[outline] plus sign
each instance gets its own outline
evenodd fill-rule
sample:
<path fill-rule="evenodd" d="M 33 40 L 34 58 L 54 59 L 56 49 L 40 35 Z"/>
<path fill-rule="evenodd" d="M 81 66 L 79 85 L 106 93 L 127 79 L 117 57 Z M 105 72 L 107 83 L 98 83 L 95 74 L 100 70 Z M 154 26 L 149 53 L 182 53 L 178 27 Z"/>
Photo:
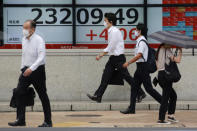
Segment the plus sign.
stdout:
<path fill-rule="evenodd" d="M 96 36 L 97 36 L 97 34 L 93 34 L 93 30 L 90 30 L 90 34 L 86 34 L 86 36 L 90 36 L 90 40 L 93 40 L 93 37 Z"/>

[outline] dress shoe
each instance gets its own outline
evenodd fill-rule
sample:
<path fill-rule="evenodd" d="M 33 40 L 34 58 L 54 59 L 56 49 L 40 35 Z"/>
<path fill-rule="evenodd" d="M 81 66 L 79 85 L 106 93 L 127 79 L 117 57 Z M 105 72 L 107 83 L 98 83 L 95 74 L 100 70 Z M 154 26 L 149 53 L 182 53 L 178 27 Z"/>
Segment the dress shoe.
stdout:
<path fill-rule="evenodd" d="M 14 121 L 16 122 L 9 122 L 8 125 L 11 126 L 26 126 L 26 123 L 24 122 L 22 122 L 18 120 Z"/>
<path fill-rule="evenodd" d="M 146 96 L 146 94 L 144 94 L 142 95 L 137 97 L 136 102 L 138 103 L 142 102 L 142 101 Z"/>
<path fill-rule="evenodd" d="M 120 113 L 125 114 L 135 114 L 135 111 L 131 111 L 129 108 L 123 111 L 120 111 Z"/>
<path fill-rule="evenodd" d="M 90 99 L 99 103 L 101 103 L 101 98 L 96 96 L 92 96 L 89 94 L 86 95 L 90 98 L 88 99 Z"/>
<path fill-rule="evenodd" d="M 39 127 L 52 127 L 52 123 L 48 123 L 44 122 L 43 124 L 38 126 Z"/>

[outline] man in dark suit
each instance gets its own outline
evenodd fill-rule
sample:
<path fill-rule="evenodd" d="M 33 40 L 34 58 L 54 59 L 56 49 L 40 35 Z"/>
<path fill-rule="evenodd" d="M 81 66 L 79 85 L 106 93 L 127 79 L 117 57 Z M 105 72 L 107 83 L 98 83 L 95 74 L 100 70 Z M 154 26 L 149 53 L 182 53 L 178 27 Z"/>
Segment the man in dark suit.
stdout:
<path fill-rule="evenodd" d="M 9 126 L 24 126 L 26 125 L 25 118 L 25 108 L 24 99 L 23 97 L 26 90 L 32 83 L 37 92 L 41 101 L 43 107 L 45 119 L 43 124 L 38 127 L 52 127 L 51 112 L 50 102 L 47 93 L 46 84 L 45 63 L 45 58 L 46 54 L 45 47 L 45 43 L 43 39 L 38 35 L 35 32 L 36 27 L 36 23 L 31 20 L 29 20 L 24 23 L 23 28 L 23 34 L 24 36 L 22 40 L 22 59 L 21 70 L 22 72 L 19 78 L 18 84 L 17 87 L 17 95 L 16 99 L 18 104 L 17 107 L 17 121 L 8 123 Z"/>
<path fill-rule="evenodd" d="M 126 61 L 126 58 L 124 54 L 124 42 L 122 34 L 120 30 L 116 27 L 115 27 L 117 19 L 116 20 L 116 15 L 113 13 L 106 13 L 105 15 L 104 22 L 104 26 L 107 28 L 108 32 L 108 45 L 101 54 L 96 57 L 96 60 L 100 60 L 104 55 L 109 54 L 110 56 L 108 61 L 105 67 L 102 77 L 101 83 L 99 87 L 96 91 L 93 96 L 89 94 L 86 95 L 92 100 L 100 103 L 102 99 L 102 97 L 109 83 L 113 76 L 115 69 L 119 71 L 122 78 L 126 80 L 129 84 L 131 86 L 135 85 L 134 84 L 134 81 L 130 74 L 129 73 L 127 68 L 123 68 L 122 64 L 123 65 Z"/>

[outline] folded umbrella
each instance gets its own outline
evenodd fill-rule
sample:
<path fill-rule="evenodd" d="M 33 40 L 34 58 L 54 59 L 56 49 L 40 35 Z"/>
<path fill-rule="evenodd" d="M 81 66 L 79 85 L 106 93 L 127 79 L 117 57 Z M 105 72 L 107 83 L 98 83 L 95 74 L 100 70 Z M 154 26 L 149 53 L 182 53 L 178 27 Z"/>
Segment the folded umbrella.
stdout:
<path fill-rule="evenodd" d="M 159 31 L 154 33 L 153 32 L 150 36 L 149 34 L 149 37 L 158 41 L 162 43 L 164 43 L 180 47 L 188 49 L 186 48 L 197 48 L 197 41 L 193 40 L 192 38 L 185 35 L 179 32 L 173 31 Z"/>

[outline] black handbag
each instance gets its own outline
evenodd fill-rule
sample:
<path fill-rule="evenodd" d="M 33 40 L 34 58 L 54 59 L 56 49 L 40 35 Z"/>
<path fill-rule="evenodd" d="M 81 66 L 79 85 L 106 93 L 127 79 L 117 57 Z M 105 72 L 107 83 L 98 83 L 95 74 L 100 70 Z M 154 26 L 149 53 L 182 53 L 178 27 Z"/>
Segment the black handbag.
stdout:
<path fill-rule="evenodd" d="M 174 83 L 179 81 L 181 78 L 181 74 L 180 73 L 176 62 L 171 60 L 170 58 L 170 63 L 169 64 L 165 63 L 165 76 L 166 80 L 170 82 L 174 82 Z M 174 56 L 177 56 L 177 51 L 179 50 L 176 50 Z M 165 60 L 166 58 L 166 50 L 165 52 Z"/>
<path fill-rule="evenodd" d="M 123 77 L 121 73 L 118 69 L 114 69 L 113 74 L 112 72 L 112 77 L 110 79 L 108 84 L 111 85 L 124 85 L 124 82 Z"/>
<path fill-rule="evenodd" d="M 34 89 L 32 87 L 28 87 L 22 97 L 24 99 L 20 99 L 20 101 L 23 105 L 24 103 L 24 106 L 34 106 L 34 99 L 36 96 Z M 14 88 L 13 91 L 13 96 L 11 97 L 10 106 L 10 107 L 17 108 L 17 104 L 18 105 L 16 98 L 17 99 L 16 97 L 18 92 L 17 93 L 17 88 Z"/>

